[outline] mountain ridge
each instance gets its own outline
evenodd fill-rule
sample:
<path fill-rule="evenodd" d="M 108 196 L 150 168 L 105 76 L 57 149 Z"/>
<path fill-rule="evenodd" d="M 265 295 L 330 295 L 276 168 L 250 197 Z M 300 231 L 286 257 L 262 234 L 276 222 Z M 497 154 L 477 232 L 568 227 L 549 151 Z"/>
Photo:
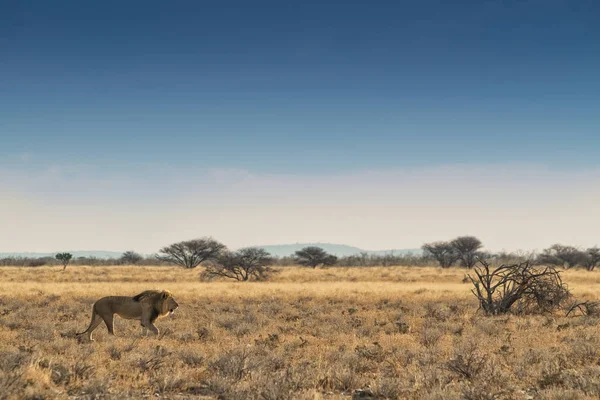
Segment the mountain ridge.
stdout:
<path fill-rule="evenodd" d="M 74 258 L 83 257 L 108 258 L 118 258 L 122 256 L 123 252 L 110 251 L 100 250 L 81 250 L 79 251 L 61 251 L 60 252 L 67 252 L 72 254 Z M 58 252 L 0 252 L 0 258 L 11 257 L 34 258 L 49 257 L 53 257 L 60 251 L 56 251 Z"/>
<path fill-rule="evenodd" d="M 296 251 L 308 246 L 315 246 L 320 247 L 329 253 L 338 256 L 349 256 L 364 253 L 371 255 L 379 255 L 392 254 L 399 255 L 411 253 L 414 254 L 420 254 L 422 249 L 400 249 L 378 250 L 366 250 L 358 247 L 342 244 L 315 242 L 313 243 L 303 243 L 285 244 L 248 246 L 251 247 L 256 247 L 264 249 L 274 256 L 281 257 L 293 255 Z M 73 254 L 74 258 L 83 257 L 108 258 L 116 259 L 122 256 L 123 252 L 100 250 L 84 250 L 80 251 L 67 251 Z M 0 258 L 12 257 L 29 258 L 54 257 L 57 252 L 0 252 Z M 145 256 L 151 256 L 151 254 L 145 254 Z"/>
<path fill-rule="evenodd" d="M 274 245 L 267 245 L 253 246 L 256 247 L 263 248 L 271 254 L 271 255 L 280 257 L 293 255 L 296 251 L 309 246 L 314 246 L 319 247 L 331 254 L 338 256 L 350 256 L 365 253 L 372 255 L 381 255 L 392 254 L 399 255 L 411 253 L 416 254 L 420 254 L 422 249 L 399 249 L 377 250 L 367 250 L 357 247 L 343 244 L 325 243 L 317 242 L 315 243 L 303 243 Z"/>

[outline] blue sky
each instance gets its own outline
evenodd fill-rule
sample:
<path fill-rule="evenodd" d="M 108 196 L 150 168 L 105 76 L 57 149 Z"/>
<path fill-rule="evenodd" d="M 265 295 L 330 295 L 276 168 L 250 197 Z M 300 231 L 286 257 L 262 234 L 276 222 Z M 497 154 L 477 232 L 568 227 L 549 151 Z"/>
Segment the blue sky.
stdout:
<path fill-rule="evenodd" d="M 499 176 L 516 165 L 526 165 L 534 171 L 550 170 L 567 181 L 596 172 L 600 163 L 600 4 L 596 1 L 426 1 L 363 2 L 253 2 L 241 1 L 203 2 L 107 1 L 93 4 L 71 1 L 41 2 L 0 1 L 0 173 L 6 178 L 2 193 L 13 198 L 44 199 L 81 206 L 81 216 L 96 215 L 85 195 L 101 185 L 102 195 L 115 200 L 105 207 L 113 211 L 133 199 L 149 207 L 148 215 L 160 212 L 151 198 L 138 198 L 133 188 L 149 194 L 153 187 L 187 176 L 203 188 L 196 194 L 221 192 L 201 185 L 217 171 L 235 171 L 271 182 L 271 175 L 323 180 L 333 188 L 342 176 L 364 177 L 365 171 L 385 177 L 402 170 L 430 176 L 428 171 L 459 165 L 463 169 L 496 168 L 490 176 Z M 416 247 L 420 239 L 379 237 L 380 242 L 333 232 L 322 237 L 307 237 L 307 241 L 325 240 L 372 247 Z M 271 237 L 237 237 L 233 242 L 245 245 L 297 239 L 292 229 Z M 115 246 L 90 236 L 81 246 Z M 217 229 L 211 225 L 185 234 L 208 235 Z M 174 225 L 164 240 L 184 235 Z M 369 211 L 376 201 L 339 219 Z M 251 210 L 240 200 L 229 211 Z M 268 187 L 276 198 L 280 182 Z M 305 205 L 318 208 L 319 201 L 307 199 Z M 496 238 L 495 248 L 504 246 L 502 238 Z M 598 221 L 598 211 L 587 215 Z M 244 193 L 226 193 L 240 199 Z M 586 243 L 586 236 L 571 238 Z M 65 232 L 64 242 L 74 239 Z M 402 187 L 402 181 L 386 183 Z M 187 188 L 183 182 L 174 192 Z M 428 233 L 435 240 L 435 229 Z"/>

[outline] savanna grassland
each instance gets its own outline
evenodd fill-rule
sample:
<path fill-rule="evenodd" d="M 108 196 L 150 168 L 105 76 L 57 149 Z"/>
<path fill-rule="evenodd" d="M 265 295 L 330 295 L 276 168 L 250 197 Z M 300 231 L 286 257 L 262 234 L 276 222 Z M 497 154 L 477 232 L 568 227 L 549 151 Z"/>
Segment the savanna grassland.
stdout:
<path fill-rule="evenodd" d="M 268 282 L 201 282 L 198 277 L 201 268 L 194 270 L 166 267 L 74 267 L 62 272 L 62 267 L 0 268 L 0 399 L 117 398 L 330 399 L 344 398 L 437 399 L 594 399 L 600 397 L 600 320 L 592 317 L 555 315 L 486 317 L 477 311 L 477 302 L 470 292 L 471 284 L 463 282 L 466 270 L 407 267 L 305 269 L 293 267 L 281 268 Z M 146 289 L 169 289 L 181 305 L 174 315 L 157 321 L 160 337 L 143 337 L 137 321 L 115 320 L 117 338 L 109 336 L 103 323 L 95 332 L 95 343 L 74 337 L 88 326 L 93 302 L 106 295 L 134 295 Z M 596 300 L 600 291 L 600 273 L 577 270 L 562 273 L 575 297 Z"/>

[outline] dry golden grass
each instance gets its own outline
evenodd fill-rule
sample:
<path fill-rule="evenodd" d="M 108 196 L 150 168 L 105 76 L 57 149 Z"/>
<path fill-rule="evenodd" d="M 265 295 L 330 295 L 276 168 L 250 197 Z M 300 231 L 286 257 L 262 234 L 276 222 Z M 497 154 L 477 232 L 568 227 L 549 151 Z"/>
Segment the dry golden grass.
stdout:
<path fill-rule="evenodd" d="M 69 267 L 65 273 L 58 267 L 22 268 L 2 267 L 0 277 L 0 398 L 139 398 L 143 397 L 253 399 L 377 398 L 424 399 L 590 399 L 600 397 L 600 321 L 591 317 L 537 316 L 522 317 L 512 316 L 486 318 L 476 312 L 477 305 L 470 293 L 470 285 L 462 283 L 465 273 L 463 269 L 407 268 L 402 267 L 374 268 L 281 269 L 269 282 L 200 282 L 199 270 L 159 267 Z M 102 324 L 95 333 L 96 342 L 88 343 L 73 336 L 88 326 L 92 302 L 105 295 L 134 295 L 145 289 L 167 288 L 174 293 L 181 307 L 174 316 L 157 321 L 161 337 L 142 337 L 138 322 L 115 319 L 117 337 L 110 337 Z M 566 271 L 563 277 L 578 298 L 596 299 L 600 288 L 600 274 L 583 271 Z"/>

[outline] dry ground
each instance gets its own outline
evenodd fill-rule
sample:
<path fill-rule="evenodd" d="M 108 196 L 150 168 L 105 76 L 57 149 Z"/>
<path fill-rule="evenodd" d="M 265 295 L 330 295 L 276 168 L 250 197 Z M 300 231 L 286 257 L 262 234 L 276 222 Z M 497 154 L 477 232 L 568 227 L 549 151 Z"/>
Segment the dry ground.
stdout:
<path fill-rule="evenodd" d="M 0 398 L 200 398 L 249 399 L 387 398 L 414 399 L 589 399 L 600 397 L 600 320 L 588 317 L 540 316 L 486 318 L 476 312 L 477 304 L 469 293 L 470 285 L 463 283 L 464 269 L 407 268 L 403 267 L 371 268 L 283 269 L 268 283 L 199 282 L 199 272 L 165 267 L 70 267 L 63 273 L 60 267 L 21 268 L 1 267 L 0 272 Z M 92 302 L 105 295 L 134 295 L 144 289 L 170 289 L 181 305 L 174 316 L 157 321 L 161 337 L 142 337 L 138 322 L 116 319 L 117 337 L 109 337 L 103 324 L 96 330 L 94 343 L 77 340 L 73 334 L 88 327 Z M 568 271 L 562 275 L 578 298 L 597 299 L 600 289 L 600 272 Z"/>

